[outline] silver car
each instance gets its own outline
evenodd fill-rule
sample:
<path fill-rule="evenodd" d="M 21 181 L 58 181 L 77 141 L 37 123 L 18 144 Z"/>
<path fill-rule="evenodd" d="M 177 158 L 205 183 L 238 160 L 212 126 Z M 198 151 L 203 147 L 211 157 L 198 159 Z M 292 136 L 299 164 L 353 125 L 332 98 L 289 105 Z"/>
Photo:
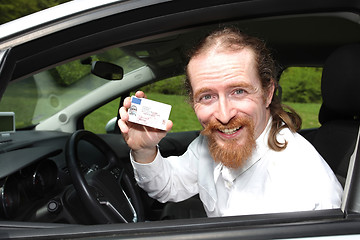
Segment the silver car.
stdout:
<path fill-rule="evenodd" d="M 358 144 L 360 105 L 360 1 L 266 0 L 170 1 L 166 0 L 76 0 L 0 25 L 0 239 L 74 239 L 79 238 L 106 239 L 356 239 L 360 238 L 360 161 Z M 136 185 L 129 159 L 129 150 L 117 126 L 118 110 L 124 99 L 138 89 L 154 90 L 163 81 L 162 94 L 151 94 L 151 99 L 164 101 L 164 95 L 180 96 L 173 105 L 174 128 L 158 145 L 163 156 L 180 155 L 185 152 L 191 141 L 197 137 L 201 128 L 186 101 L 186 96 L 181 92 L 187 51 L 201 36 L 221 24 L 231 24 L 265 40 L 272 50 L 283 75 L 290 67 L 306 67 L 320 69 L 322 74 L 321 83 L 319 121 L 315 126 L 298 131 L 313 144 L 336 174 L 345 189 L 341 208 L 329 210 L 207 218 L 197 196 L 180 203 L 160 203 L 150 197 Z"/>

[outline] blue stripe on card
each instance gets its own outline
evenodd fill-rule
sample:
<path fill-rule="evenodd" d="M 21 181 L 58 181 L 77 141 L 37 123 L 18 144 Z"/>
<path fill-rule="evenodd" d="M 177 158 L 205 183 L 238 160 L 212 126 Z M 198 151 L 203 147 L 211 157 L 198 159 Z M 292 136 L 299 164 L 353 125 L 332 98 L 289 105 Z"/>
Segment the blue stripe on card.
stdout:
<path fill-rule="evenodd" d="M 132 103 L 137 104 L 139 104 L 140 106 L 141 102 L 141 99 L 134 97 L 132 99 Z"/>

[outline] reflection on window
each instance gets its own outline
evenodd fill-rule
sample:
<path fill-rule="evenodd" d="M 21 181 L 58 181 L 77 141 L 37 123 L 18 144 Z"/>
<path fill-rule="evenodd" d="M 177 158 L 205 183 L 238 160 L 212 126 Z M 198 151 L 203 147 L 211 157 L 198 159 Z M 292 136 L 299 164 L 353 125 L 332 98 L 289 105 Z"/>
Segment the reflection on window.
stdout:
<path fill-rule="evenodd" d="M 144 65 L 141 61 L 135 59 L 127 55 L 119 48 L 115 48 L 105 52 L 82 59 L 79 59 L 41 72 L 27 78 L 11 82 L 7 88 L 0 102 L 0 111 L 7 112 L 15 112 L 17 129 L 33 126 L 59 112 L 95 89 L 109 82 L 91 74 L 91 61 L 101 60 L 117 64 L 123 67 L 125 74 Z"/>

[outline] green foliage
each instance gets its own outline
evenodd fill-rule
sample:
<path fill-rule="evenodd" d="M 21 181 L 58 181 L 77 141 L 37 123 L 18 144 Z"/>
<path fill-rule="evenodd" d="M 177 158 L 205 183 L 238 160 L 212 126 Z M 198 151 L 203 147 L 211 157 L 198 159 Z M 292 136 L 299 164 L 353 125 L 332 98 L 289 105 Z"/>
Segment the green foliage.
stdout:
<path fill-rule="evenodd" d="M 2 24 L 12 20 L 16 19 L 47 8 L 52 7 L 65 2 L 67 2 L 70 0 L 0 0 L 0 24 Z"/>
<path fill-rule="evenodd" d="M 318 115 L 321 105 L 321 103 L 302 103 L 284 102 L 284 104 L 291 107 L 301 116 L 302 120 L 302 124 L 301 128 L 304 129 L 320 127 L 320 124 L 318 120 Z"/>
<path fill-rule="evenodd" d="M 9 84 L 1 100 L 0 105 L 0 112 L 15 112 L 16 116 L 15 118 L 16 124 L 16 128 L 20 128 L 33 125 L 32 120 L 34 115 L 34 111 L 36 107 L 38 95 L 39 93 L 36 87 L 36 84 L 31 76 L 27 81 L 17 81 Z"/>
<path fill-rule="evenodd" d="M 172 108 L 169 118 L 173 121 L 173 125 L 172 132 L 177 132 L 195 130 L 199 130 L 202 128 L 191 106 L 188 104 L 186 96 L 173 95 L 157 93 L 151 93 L 147 92 L 147 97 L 150 99 L 169 104 L 173 107 Z M 84 123 L 85 129 L 92 131 L 96 133 L 105 133 L 105 127 L 107 122 L 111 119 L 117 115 L 117 109 L 119 105 L 119 99 L 117 99 L 99 108 L 90 114 L 84 119 Z"/>
<path fill-rule="evenodd" d="M 147 97 L 150 99 L 153 99 L 157 101 L 169 104 L 173 107 L 172 108 L 169 119 L 173 121 L 172 133 L 173 132 L 189 131 L 196 130 L 201 130 L 202 128 L 196 116 L 194 111 L 188 102 L 187 96 L 181 95 L 174 95 L 155 93 L 147 93 Z"/>
<path fill-rule="evenodd" d="M 99 58 L 95 60 L 93 56 L 93 61 L 98 60 L 112 62 L 123 58 L 127 56 L 126 55 L 120 48 L 114 48 L 112 49 L 99 54 L 95 57 Z"/>
<path fill-rule="evenodd" d="M 141 89 L 143 91 L 147 93 L 149 92 L 154 93 L 170 94 L 175 95 L 183 95 L 185 94 L 184 85 L 184 81 L 185 77 L 186 76 L 182 75 L 180 76 L 174 77 L 157 82 L 146 86 Z"/>
<path fill-rule="evenodd" d="M 50 72 L 53 77 L 58 84 L 64 86 L 70 85 L 74 83 L 83 77 L 89 74 L 90 72 L 90 65 L 85 65 L 80 62 L 80 60 L 76 60 L 62 65 L 57 67 L 50 70 Z"/>
<path fill-rule="evenodd" d="M 280 79 L 280 84 L 282 88 L 282 99 L 283 101 L 303 103 L 321 103 L 321 80 L 322 70 L 321 68 L 301 67 L 292 67 L 285 70 L 282 75 Z"/>

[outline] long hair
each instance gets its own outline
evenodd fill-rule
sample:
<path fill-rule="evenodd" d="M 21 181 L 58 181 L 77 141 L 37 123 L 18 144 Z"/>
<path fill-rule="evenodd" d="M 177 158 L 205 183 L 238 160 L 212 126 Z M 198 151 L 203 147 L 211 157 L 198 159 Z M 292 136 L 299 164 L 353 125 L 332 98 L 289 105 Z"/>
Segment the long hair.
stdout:
<path fill-rule="evenodd" d="M 189 60 L 194 57 L 203 53 L 205 53 L 215 48 L 219 51 L 239 51 L 244 48 L 250 48 L 255 54 L 256 67 L 263 91 L 265 96 L 268 94 L 271 88 L 272 84 L 274 84 L 275 88 L 272 100 L 269 106 L 272 119 L 272 124 L 268 141 L 268 144 L 270 148 L 276 151 L 280 151 L 286 148 L 288 142 L 282 143 L 279 142 L 276 137 L 283 128 L 289 128 L 293 133 L 299 130 L 302 122 L 300 116 L 291 108 L 282 104 L 281 103 L 279 97 L 275 94 L 278 87 L 277 74 L 277 70 L 275 62 L 269 50 L 266 46 L 265 42 L 255 37 L 250 36 L 241 32 L 239 29 L 232 27 L 225 27 L 213 32 L 202 40 L 197 46 L 190 51 L 188 56 Z M 193 103 L 193 93 L 188 73 L 186 68 L 185 87 L 190 98 L 190 102 Z"/>

